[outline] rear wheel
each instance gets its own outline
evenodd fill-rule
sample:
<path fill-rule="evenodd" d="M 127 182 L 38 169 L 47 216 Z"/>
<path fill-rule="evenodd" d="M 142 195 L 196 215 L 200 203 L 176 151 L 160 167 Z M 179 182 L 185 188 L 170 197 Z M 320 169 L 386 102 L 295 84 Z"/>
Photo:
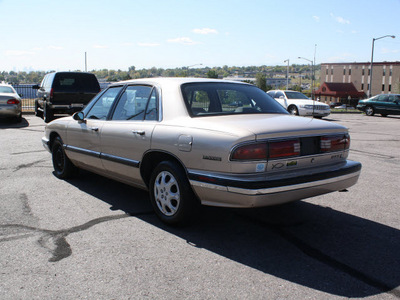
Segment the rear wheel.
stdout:
<path fill-rule="evenodd" d="M 46 104 L 44 107 L 44 111 L 43 115 L 44 119 L 44 122 L 48 123 L 52 121 L 54 118 L 54 113 L 50 107 Z"/>
<path fill-rule="evenodd" d="M 295 115 L 299 115 L 298 108 L 296 106 L 292 105 L 290 107 L 289 105 L 288 111 L 290 114 Z"/>
<path fill-rule="evenodd" d="M 151 203 L 157 215 L 163 222 L 172 225 L 187 223 L 193 215 L 197 200 L 190 186 L 189 182 L 183 169 L 175 163 L 170 161 L 163 161 L 155 168 L 151 176 L 150 183 L 150 195 Z"/>
<path fill-rule="evenodd" d="M 35 115 L 38 117 L 42 118 L 43 116 L 43 111 L 41 111 L 39 107 L 38 100 L 35 100 Z"/>
<path fill-rule="evenodd" d="M 374 108 L 371 106 L 367 106 L 365 109 L 365 114 L 368 116 L 373 116 L 375 113 Z"/>
<path fill-rule="evenodd" d="M 64 150 L 63 143 L 60 137 L 56 137 L 54 141 L 52 147 L 52 159 L 54 170 L 54 172 L 55 176 L 61 179 L 66 179 L 71 177 L 76 174 L 77 170 L 77 169 L 69 159 L 66 155 Z"/>

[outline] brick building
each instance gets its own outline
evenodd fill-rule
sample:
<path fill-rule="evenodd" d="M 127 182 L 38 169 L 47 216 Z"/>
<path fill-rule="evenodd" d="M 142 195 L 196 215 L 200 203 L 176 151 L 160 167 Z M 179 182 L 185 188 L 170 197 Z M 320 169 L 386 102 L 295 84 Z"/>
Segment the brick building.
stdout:
<path fill-rule="evenodd" d="M 369 85 L 370 83 L 370 63 L 367 62 L 363 63 L 321 63 L 321 88 L 324 82 L 331 83 L 352 83 L 358 92 L 364 92 L 365 96 L 359 98 L 364 98 L 368 96 Z M 375 95 L 385 93 L 400 93 L 400 62 L 373 62 L 372 91 L 372 95 Z M 324 96 L 320 87 L 319 91 L 323 102 L 340 102 L 339 99 L 332 99 L 331 95 Z"/>

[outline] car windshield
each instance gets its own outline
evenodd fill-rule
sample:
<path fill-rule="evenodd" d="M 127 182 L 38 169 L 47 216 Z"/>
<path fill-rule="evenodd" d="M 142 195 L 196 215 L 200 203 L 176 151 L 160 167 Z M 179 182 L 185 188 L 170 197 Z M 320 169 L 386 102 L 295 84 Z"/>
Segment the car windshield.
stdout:
<path fill-rule="evenodd" d="M 11 87 L 4 86 L 0 86 L 0 93 L 15 93 Z"/>
<path fill-rule="evenodd" d="M 287 111 L 276 101 L 260 89 L 254 86 L 243 84 L 210 82 L 204 83 L 191 83 L 182 85 L 182 91 L 186 106 L 191 116 L 205 116 L 227 114 L 257 114 L 264 113 L 287 114 Z"/>
<path fill-rule="evenodd" d="M 309 98 L 305 95 L 299 92 L 285 92 L 286 94 L 287 99 L 305 99 L 309 100 Z"/>

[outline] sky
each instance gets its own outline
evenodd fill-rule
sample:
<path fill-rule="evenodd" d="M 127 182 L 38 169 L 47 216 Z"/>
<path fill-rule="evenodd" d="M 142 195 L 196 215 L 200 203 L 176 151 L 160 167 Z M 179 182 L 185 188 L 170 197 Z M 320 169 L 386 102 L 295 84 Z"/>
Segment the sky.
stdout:
<path fill-rule="evenodd" d="M 374 61 L 400 61 L 400 0 L 320 0 L 316 1 L 310 0 L 163 0 L 67 0 L 0 0 L 0 71 L 14 71 L 85 70 L 85 52 L 87 70 L 116 69 L 127 70 L 131 65 L 138 69 L 155 67 L 159 68 L 243 66 L 262 66 L 288 65 L 284 61 L 289 59 L 289 64 L 308 64 L 315 59 L 316 64 L 342 62 L 370 62 L 373 39 L 388 35 L 395 35 L 396 39 L 384 38 L 375 41 Z"/>

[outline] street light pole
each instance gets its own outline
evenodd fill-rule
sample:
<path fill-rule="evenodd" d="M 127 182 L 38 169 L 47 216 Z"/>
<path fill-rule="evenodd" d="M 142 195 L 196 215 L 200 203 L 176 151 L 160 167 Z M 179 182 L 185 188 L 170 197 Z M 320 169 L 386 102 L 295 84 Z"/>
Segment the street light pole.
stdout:
<path fill-rule="evenodd" d="M 187 74 L 188 72 L 187 76 L 189 77 L 190 73 L 189 75 L 189 68 L 196 66 L 202 66 L 203 65 L 201 62 L 200 64 L 196 64 L 188 66 L 187 69 L 188 70 Z"/>
<path fill-rule="evenodd" d="M 290 89 L 288 88 L 289 84 L 289 59 L 288 59 L 283 62 L 287 62 L 287 77 L 286 86 L 286 90 Z"/>
<path fill-rule="evenodd" d="M 299 59 L 303 59 L 310 62 L 311 64 L 312 69 L 311 80 L 311 95 L 313 100 L 314 98 L 314 65 L 313 61 L 303 57 L 298 57 Z"/>
<path fill-rule="evenodd" d="M 372 80 L 373 64 L 374 46 L 374 42 L 377 40 L 382 39 L 388 37 L 395 38 L 395 36 L 393 35 L 387 35 L 377 38 L 373 38 L 372 43 L 371 64 L 370 62 L 370 78 L 368 93 L 368 97 L 371 97 L 372 95 Z"/>

